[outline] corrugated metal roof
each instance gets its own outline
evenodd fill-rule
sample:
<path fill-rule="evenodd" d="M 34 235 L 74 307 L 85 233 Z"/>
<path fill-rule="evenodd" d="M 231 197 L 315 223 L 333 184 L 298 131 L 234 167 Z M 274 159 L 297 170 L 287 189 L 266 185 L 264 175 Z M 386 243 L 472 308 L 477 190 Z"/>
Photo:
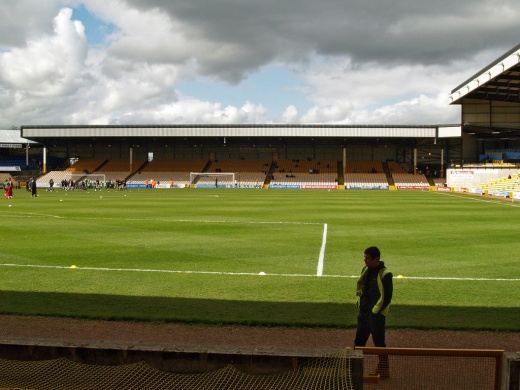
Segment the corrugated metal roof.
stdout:
<path fill-rule="evenodd" d="M 463 83 L 452 90 L 450 96 L 451 104 L 461 104 L 463 98 L 505 101 L 519 103 L 520 99 L 520 46 L 519 44 L 505 54 L 487 66 Z"/>
<path fill-rule="evenodd" d="M 438 137 L 438 126 L 413 125 L 409 126 L 393 125 L 321 125 L 263 125 L 166 125 L 102 126 L 23 126 L 21 132 L 23 137 L 40 139 L 51 137 L 55 138 L 66 137 L 348 137 L 381 138 L 387 137 L 396 138 L 417 138 Z"/>
<path fill-rule="evenodd" d="M 23 139 L 20 135 L 20 130 L 4 130 L 0 129 L 0 144 L 33 144 L 38 143 L 24 138 Z"/>

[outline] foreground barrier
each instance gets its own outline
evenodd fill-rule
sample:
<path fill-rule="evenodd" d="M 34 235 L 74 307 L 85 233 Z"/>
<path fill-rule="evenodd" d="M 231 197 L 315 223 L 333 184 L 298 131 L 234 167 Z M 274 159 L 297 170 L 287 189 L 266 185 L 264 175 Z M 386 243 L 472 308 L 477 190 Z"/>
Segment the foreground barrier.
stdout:
<path fill-rule="evenodd" d="M 505 353 L 501 350 L 463 350 L 441 349 L 382 348 L 361 347 L 354 350 L 320 350 L 262 349 L 190 346 L 177 346 L 170 348 L 155 346 L 100 345 L 78 346 L 58 342 L 34 341 L 25 343 L 4 341 L 0 345 L 0 388 L 35 389 L 140 389 L 144 388 L 165 389 L 313 389 L 328 390 L 395 389 L 520 390 L 520 353 Z"/>
<path fill-rule="evenodd" d="M 501 390 L 502 376 L 502 362 L 504 354 L 504 350 L 478 350 L 442 349 L 385 348 L 358 347 L 356 349 L 363 352 L 365 388 L 370 388 L 374 382 L 374 388 L 381 389 L 420 389 L 459 390 L 463 389 L 474 390 Z"/>
<path fill-rule="evenodd" d="M 33 345 L 0 344 L 0 388 L 19 389 L 171 389 L 181 390 L 227 389 L 288 389 L 303 390 L 307 389 L 338 390 L 362 389 L 362 358 L 360 352 L 348 349 L 325 352 L 268 349 L 264 350 L 231 349 L 221 348 L 210 351 L 192 347 L 173 348 L 168 350 L 150 347 L 117 348 L 117 346 L 102 348 L 43 344 Z"/>

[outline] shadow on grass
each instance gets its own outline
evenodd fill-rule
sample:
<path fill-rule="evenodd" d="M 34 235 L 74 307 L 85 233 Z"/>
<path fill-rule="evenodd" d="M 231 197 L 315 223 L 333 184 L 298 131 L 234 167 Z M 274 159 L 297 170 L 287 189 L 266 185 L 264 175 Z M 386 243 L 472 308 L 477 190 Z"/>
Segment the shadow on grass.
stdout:
<path fill-rule="evenodd" d="M 114 320 L 154 321 L 167 322 L 195 322 L 199 323 L 297 326 L 318 327 L 355 327 L 357 309 L 353 304 L 291 302 L 276 302 L 150 297 L 142 297 L 115 295 L 78 294 L 7 291 L 0 291 L 0 313 Z M 456 329 L 520 331 L 520 311 L 516 308 L 454 307 L 441 307 L 400 306 L 394 305 L 386 322 L 390 328 Z"/>

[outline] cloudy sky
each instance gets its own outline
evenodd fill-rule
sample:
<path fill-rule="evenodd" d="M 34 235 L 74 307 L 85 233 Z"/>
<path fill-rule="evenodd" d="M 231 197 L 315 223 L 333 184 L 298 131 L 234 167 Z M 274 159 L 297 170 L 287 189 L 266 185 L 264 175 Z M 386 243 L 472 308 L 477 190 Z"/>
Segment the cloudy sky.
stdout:
<path fill-rule="evenodd" d="M 9 0 L 0 0 L 0 128 L 25 125 L 63 124 L 317 123 L 358 124 L 447 124 L 460 122 L 460 107 L 447 104 L 450 91 L 520 42 L 520 2 L 516 0 L 415 0 L 322 0 Z"/>

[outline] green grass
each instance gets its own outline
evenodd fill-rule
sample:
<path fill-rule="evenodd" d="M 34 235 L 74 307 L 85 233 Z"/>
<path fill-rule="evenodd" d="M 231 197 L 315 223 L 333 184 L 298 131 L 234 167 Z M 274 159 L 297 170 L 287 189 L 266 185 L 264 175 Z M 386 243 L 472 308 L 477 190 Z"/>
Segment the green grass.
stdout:
<path fill-rule="evenodd" d="M 520 239 L 520 206 L 509 201 L 455 194 L 425 192 L 208 189 L 156 190 L 49 192 L 40 189 L 38 199 L 23 190 L 15 190 L 14 199 L 0 201 L 1 265 L 0 313 L 148 321 L 258 324 L 266 325 L 352 327 L 356 324 L 355 283 L 363 265 L 363 250 L 373 244 L 381 248 L 383 260 L 393 273 L 405 277 L 394 279 L 394 300 L 388 320 L 388 327 L 464 329 L 520 330 Z M 325 225 L 327 229 L 323 276 L 316 276 Z"/>

